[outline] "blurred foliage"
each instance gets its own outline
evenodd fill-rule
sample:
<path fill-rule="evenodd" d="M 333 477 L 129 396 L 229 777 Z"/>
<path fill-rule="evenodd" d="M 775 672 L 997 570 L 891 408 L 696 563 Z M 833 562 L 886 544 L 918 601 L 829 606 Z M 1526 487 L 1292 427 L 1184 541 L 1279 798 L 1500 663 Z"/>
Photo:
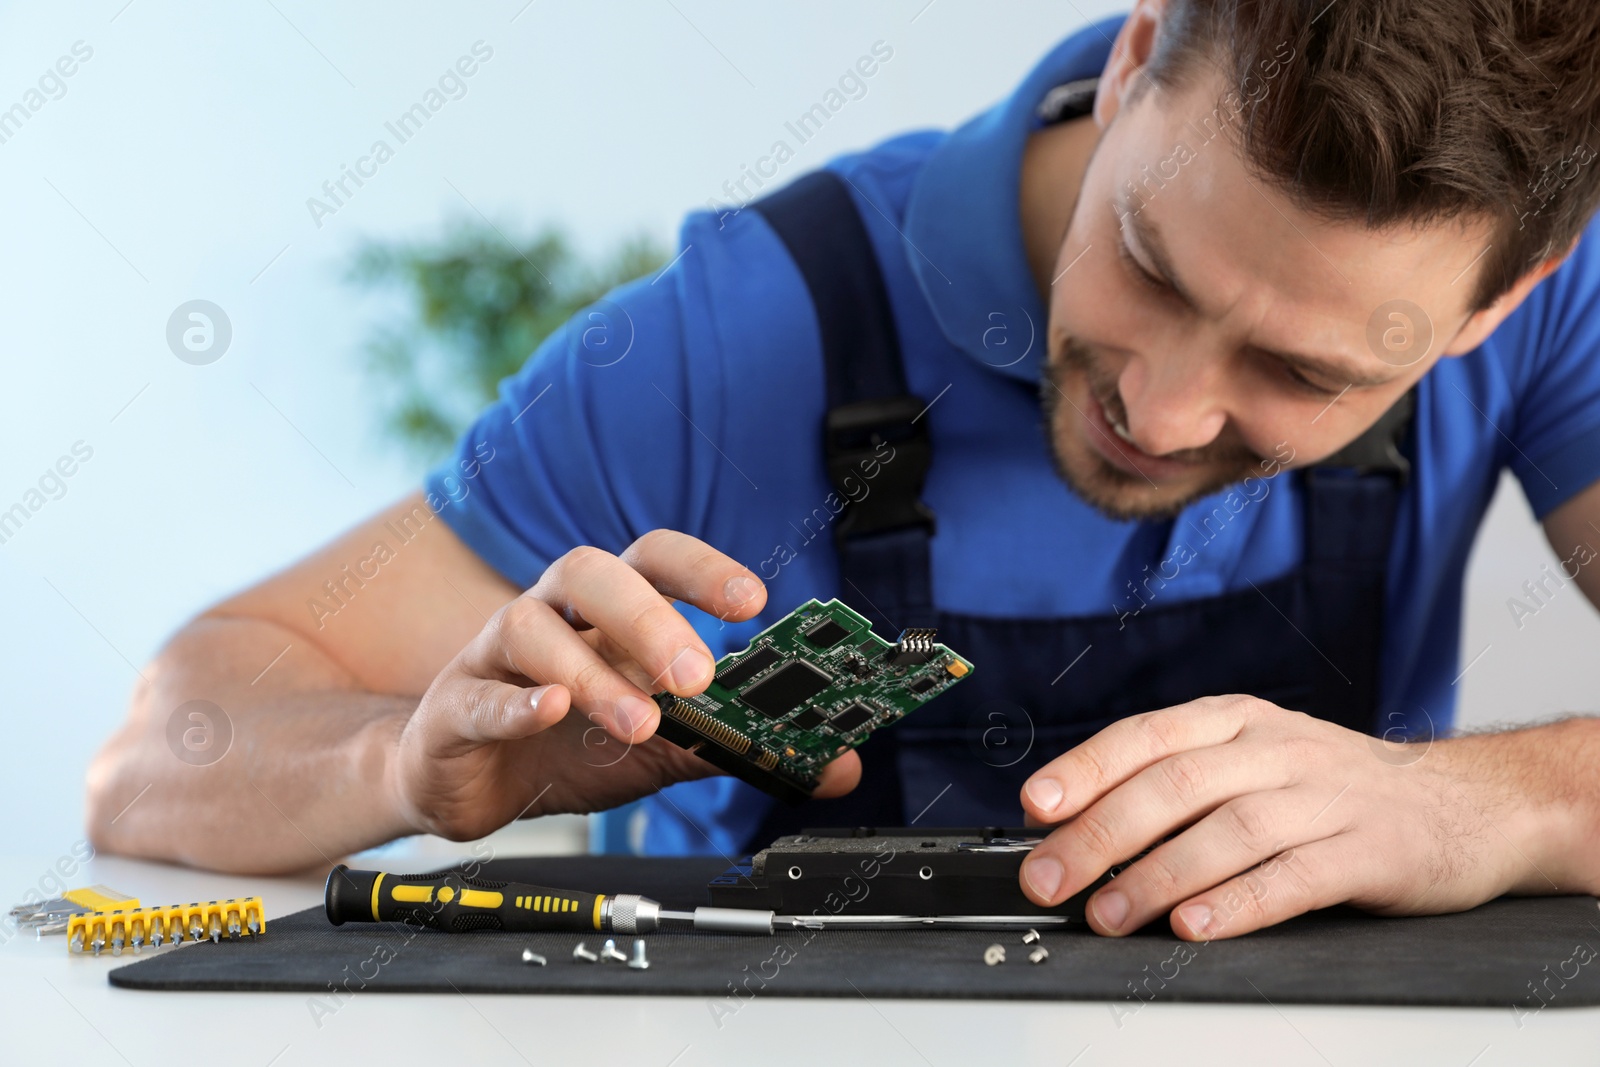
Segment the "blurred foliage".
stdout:
<path fill-rule="evenodd" d="M 631 238 L 601 263 L 583 263 L 560 232 L 549 228 L 527 240 L 505 235 L 497 228 L 477 220 L 451 225 L 440 239 L 418 242 L 370 240 L 359 248 L 346 279 L 365 288 L 399 293 L 408 311 L 398 322 L 378 327 L 366 343 L 366 369 L 378 390 L 385 431 L 427 462 L 445 455 L 480 411 L 496 397 L 497 382 L 518 370 L 540 343 L 565 321 L 621 283 L 661 269 L 668 257 L 648 235 Z"/>

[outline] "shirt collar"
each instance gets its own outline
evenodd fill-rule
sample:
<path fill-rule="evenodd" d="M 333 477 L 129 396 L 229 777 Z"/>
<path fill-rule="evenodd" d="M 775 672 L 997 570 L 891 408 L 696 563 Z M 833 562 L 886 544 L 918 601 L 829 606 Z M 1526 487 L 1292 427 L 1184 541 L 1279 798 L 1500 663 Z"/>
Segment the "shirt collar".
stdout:
<path fill-rule="evenodd" d="M 1026 139 L 1040 124 L 1035 111 L 1048 93 L 1062 83 L 1100 74 L 1125 16 L 1119 15 L 1087 27 L 1060 42 L 1007 98 L 954 130 L 926 161 L 912 190 L 905 221 L 911 267 L 943 333 L 951 343 L 985 365 L 1022 381 L 1038 381 L 1045 347 L 1046 313 L 1025 256 L 1019 217 L 1020 166 Z"/>

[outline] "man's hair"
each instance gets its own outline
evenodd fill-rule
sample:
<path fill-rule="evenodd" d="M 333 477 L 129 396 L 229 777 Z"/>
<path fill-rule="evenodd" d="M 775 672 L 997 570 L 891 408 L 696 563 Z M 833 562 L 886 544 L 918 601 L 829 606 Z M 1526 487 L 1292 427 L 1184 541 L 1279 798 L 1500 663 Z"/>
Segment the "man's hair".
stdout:
<path fill-rule="evenodd" d="M 1473 308 L 1489 305 L 1539 262 L 1569 249 L 1600 201 L 1600 128 L 1600 0 L 1171 0 L 1146 72 L 1155 85 L 1175 90 L 1197 71 L 1219 71 L 1243 104 L 1233 131 L 1248 167 L 1309 210 L 1329 218 L 1362 220 L 1371 227 L 1485 217 L 1495 225 L 1490 247 L 1480 263 Z"/>

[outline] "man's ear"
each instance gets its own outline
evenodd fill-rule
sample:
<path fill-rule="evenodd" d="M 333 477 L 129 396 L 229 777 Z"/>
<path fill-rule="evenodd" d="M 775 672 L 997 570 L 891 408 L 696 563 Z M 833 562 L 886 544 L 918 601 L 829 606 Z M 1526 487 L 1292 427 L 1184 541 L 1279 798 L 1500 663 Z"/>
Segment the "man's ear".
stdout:
<path fill-rule="evenodd" d="M 1118 34 L 1098 85 L 1093 114 L 1097 126 L 1104 131 L 1132 93 L 1151 87 L 1144 71 L 1154 50 L 1160 27 L 1166 13 L 1167 0 L 1138 0 Z"/>
<path fill-rule="evenodd" d="M 1446 357 L 1463 355 L 1476 349 L 1522 304 L 1535 287 L 1565 262 L 1577 245 L 1576 239 L 1563 253 L 1546 259 L 1519 279 L 1509 290 L 1486 307 L 1472 314 L 1441 354 Z"/>

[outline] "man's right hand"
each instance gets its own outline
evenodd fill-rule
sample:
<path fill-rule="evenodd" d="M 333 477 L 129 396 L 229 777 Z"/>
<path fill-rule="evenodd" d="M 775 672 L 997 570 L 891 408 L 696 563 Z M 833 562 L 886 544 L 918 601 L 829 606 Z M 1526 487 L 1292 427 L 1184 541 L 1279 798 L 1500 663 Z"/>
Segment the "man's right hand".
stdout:
<path fill-rule="evenodd" d="M 660 713 L 650 694 L 664 689 L 683 696 L 698 694 L 713 680 L 714 656 L 672 602 L 680 599 L 730 623 L 752 618 L 766 602 L 764 586 L 747 568 L 693 536 L 658 529 L 640 537 L 619 556 L 594 547 L 577 547 L 552 564 L 533 587 L 501 608 L 437 677 L 401 735 L 391 775 L 395 801 L 405 819 L 419 830 L 457 839 L 477 838 L 516 818 L 541 814 L 605 810 L 674 783 L 718 773 L 714 767 L 655 735 Z M 860 760 L 852 751 L 826 767 L 817 797 L 847 793 L 860 779 Z"/>
<path fill-rule="evenodd" d="M 468 840 L 525 815 L 604 810 L 676 782 L 717 773 L 711 766 L 653 734 L 660 717 L 650 693 L 699 693 L 712 678 L 711 653 L 672 603 L 680 599 L 733 623 L 753 617 L 766 602 L 762 584 L 738 562 L 684 533 L 647 533 L 618 557 L 594 548 L 574 548 L 547 569 L 532 589 L 520 591 L 469 549 L 417 494 L 411 494 L 291 566 L 189 621 L 141 674 L 125 725 L 106 744 L 90 767 L 87 822 L 96 849 L 246 873 L 278 873 L 332 865 L 340 856 L 419 831 Z M 173 747 L 172 730 L 193 700 L 205 700 L 228 728 L 231 743 L 200 762 Z M 845 793 L 859 781 L 860 762 L 852 751 L 828 766 L 817 796 Z"/>

